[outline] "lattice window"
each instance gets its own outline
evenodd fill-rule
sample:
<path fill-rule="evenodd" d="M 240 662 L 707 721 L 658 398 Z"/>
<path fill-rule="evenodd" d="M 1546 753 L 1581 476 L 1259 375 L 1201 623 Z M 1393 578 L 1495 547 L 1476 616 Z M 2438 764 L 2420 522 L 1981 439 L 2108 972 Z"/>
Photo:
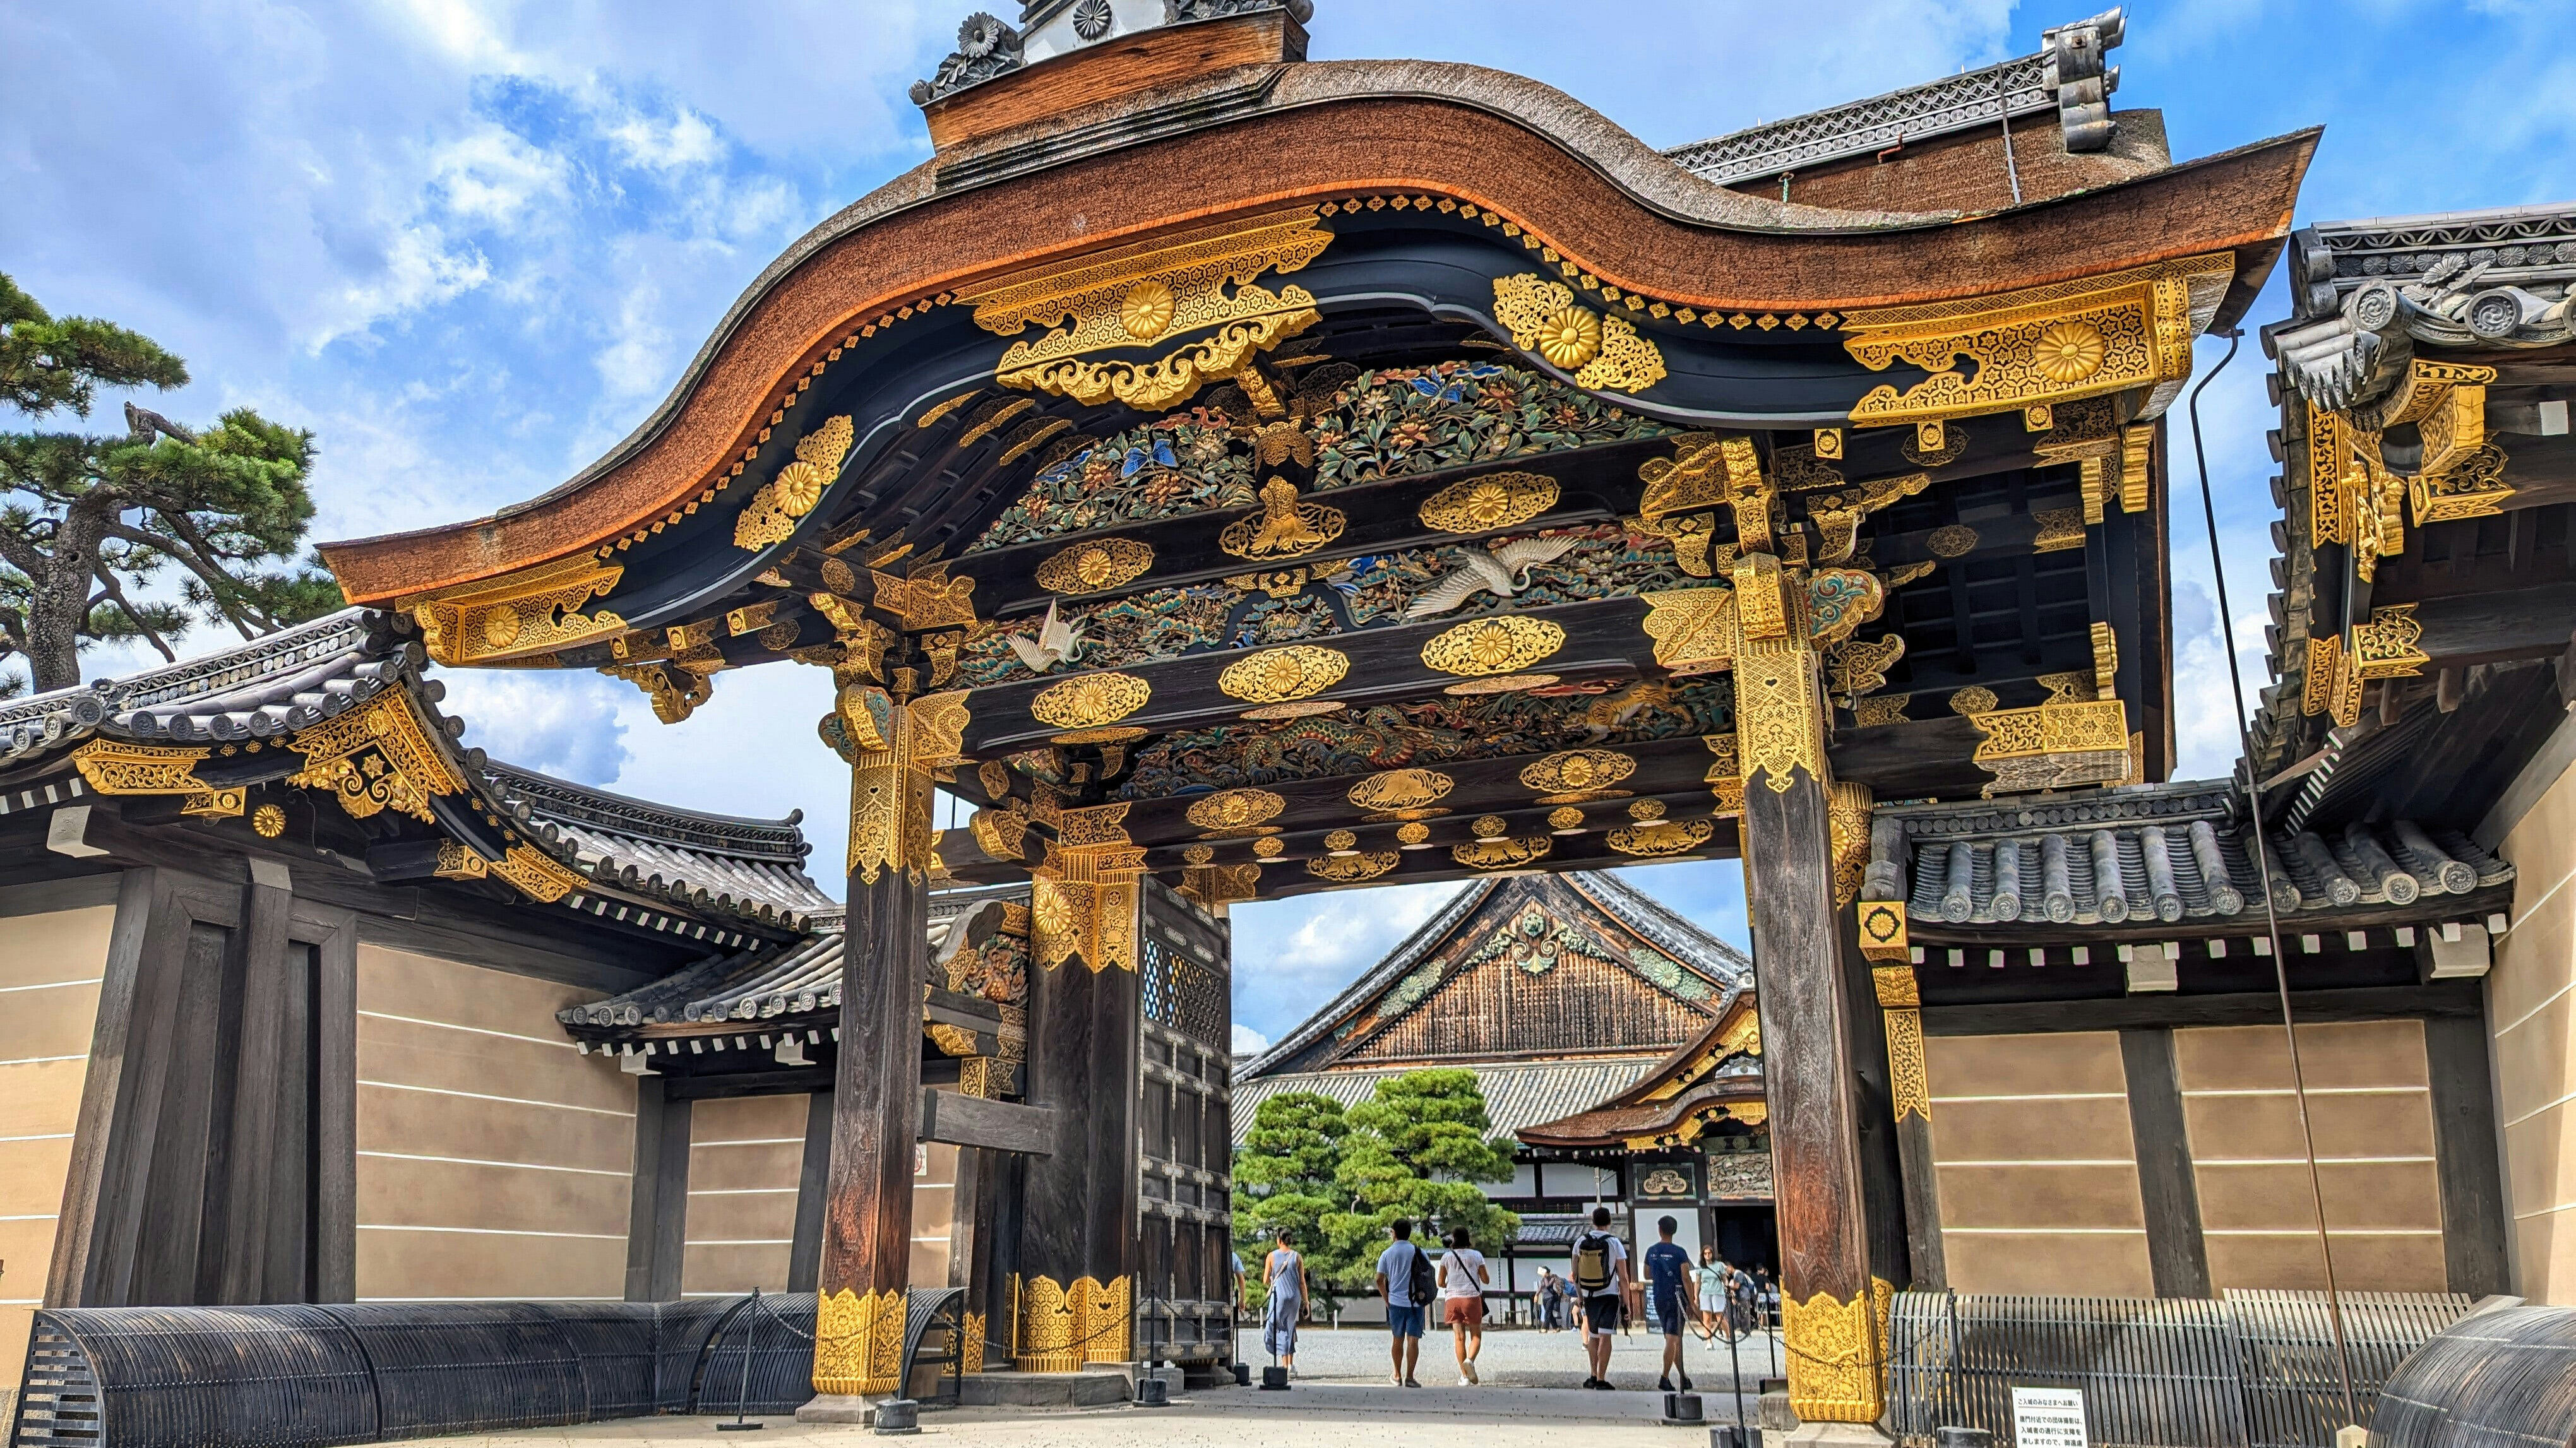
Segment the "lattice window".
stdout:
<path fill-rule="evenodd" d="M 1229 1058 L 1225 1048 L 1231 1015 L 1225 979 L 1220 973 L 1178 954 L 1160 941 L 1149 937 L 1144 943 L 1141 991 L 1146 1018 L 1179 1032 L 1208 1047 L 1220 1062 Z"/>

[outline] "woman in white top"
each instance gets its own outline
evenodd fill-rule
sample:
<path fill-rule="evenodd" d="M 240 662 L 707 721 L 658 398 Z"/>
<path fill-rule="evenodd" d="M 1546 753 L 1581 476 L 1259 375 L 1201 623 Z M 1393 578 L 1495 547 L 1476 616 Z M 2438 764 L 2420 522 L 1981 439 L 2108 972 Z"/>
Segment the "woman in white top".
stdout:
<path fill-rule="evenodd" d="M 1472 1248 L 1470 1232 L 1461 1226 L 1450 1233 L 1448 1251 L 1440 1263 L 1438 1281 L 1444 1319 L 1452 1330 L 1462 1386 L 1479 1382 L 1475 1363 L 1481 1348 L 1484 1315 L 1483 1288 L 1491 1279 L 1485 1256 Z"/>

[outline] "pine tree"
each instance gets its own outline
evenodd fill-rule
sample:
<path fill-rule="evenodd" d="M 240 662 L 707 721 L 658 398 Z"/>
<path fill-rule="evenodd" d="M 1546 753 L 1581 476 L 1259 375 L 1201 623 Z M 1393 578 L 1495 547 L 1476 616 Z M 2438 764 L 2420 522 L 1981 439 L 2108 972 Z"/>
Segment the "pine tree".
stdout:
<path fill-rule="evenodd" d="M 305 485 L 313 456 L 310 433 L 268 422 L 249 408 L 226 411 L 212 429 L 192 430 L 127 401 L 124 436 L 44 431 L 0 432 L 0 661 L 23 654 L 39 691 L 77 686 L 80 649 L 90 642 L 141 639 L 175 662 L 174 642 L 196 621 L 231 625 L 244 639 L 339 608 L 342 598 L 328 575 L 307 564 L 288 571 L 264 566 L 292 559 L 314 511 Z M 55 318 L 5 275 L 0 275 L 0 398 L 32 422 L 64 411 L 86 420 L 100 387 L 171 389 L 189 381 L 184 362 L 139 333 L 94 318 Z M 146 591 L 175 570 L 177 600 Z M 15 676 L 0 676 L 0 697 L 20 687 Z"/>
<path fill-rule="evenodd" d="M 1289 1227 L 1306 1259 L 1310 1284 L 1326 1308 L 1334 1295 L 1330 1289 L 1348 1279 L 1348 1263 L 1335 1263 L 1322 1226 L 1325 1218 L 1339 1209 L 1340 1199 L 1335 1181 L 1349 1127 L 1342 1107 L 1330 1097 L 1309 1091 L 1275 1095 L 1261 1102 L 1242 1148 L 1233 1158 L 1234 1214 L 1238 1251 L 1246 1263 L 1250 1289 L 1257 1303 L 1265 1295 L 1258 1265 L 1266 1256 L 1280 1227 Z"/>
<path fill-rule="evenodd" d="M 1389 1224 L 1400 1217 L 1415 1223 L 1416 1240 L 1430 1246 L 1433 1234 L 1465 1226 L 1481 1249 L 1497 1250 L 1517 1235 L 1518 1215 L 1493 1205 L 1477 1183 L 1508 1181 L 1513 1169 L 1509 1143 L 1488 1137 L 1491 1121 L 1474 1072 L 1455 1068 L 1416 1070 L 1381 1081 L 1373 1098 L 1348 1111 L 1351 1133 L 1340 1155 L 1335 1184 L 1351 1207 L 1328 1216 L 1324 1223 L 1336 1260 L 1365 1260 L 1370 1279 Z"/>

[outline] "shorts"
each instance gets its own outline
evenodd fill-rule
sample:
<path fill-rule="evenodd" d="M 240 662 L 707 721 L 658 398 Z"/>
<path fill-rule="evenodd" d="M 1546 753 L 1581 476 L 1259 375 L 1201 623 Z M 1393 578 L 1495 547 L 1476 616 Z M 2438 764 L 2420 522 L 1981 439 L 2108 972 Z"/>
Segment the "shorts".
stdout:
<path fill-rule="evenodd" d="M 1419 1338 L 1423 1336 L 1425 1325 L 1425 1310 L 1418 1306 L 1404 1306 L 1390 1304 L 1387 1309 L 1389 1330 L 1392 1336 Z"/>
<path fill-rule="evenodd" d="M 1463 1326 L 1474 1327 L 1481 1326 L 1485 1316 L 1484 1304 L 1481 1296 L 1473 1297 L 1453 1297 L 1442 1300 L 1443 1322 L 1452 1327 Z"/>
<path fill-rule="evenodd" d="M 1681 1302 L 1677 1295 L 1657 1294 L 1651 1300 L 1651 1311 L 1657 1333 L 1669 1337 L 1679 1337 L 1684 1330 L 1685 1318 Z"/>
<path fill-rule="evenodd" d="M 1617 1293 L 1586 1296 L 1583 1300 L 1583 1310 L 1589 1329 L 1598 1335 L 1609 1336 L 1616 1332 L 1620 1324 L 1621 1304 Z"/>

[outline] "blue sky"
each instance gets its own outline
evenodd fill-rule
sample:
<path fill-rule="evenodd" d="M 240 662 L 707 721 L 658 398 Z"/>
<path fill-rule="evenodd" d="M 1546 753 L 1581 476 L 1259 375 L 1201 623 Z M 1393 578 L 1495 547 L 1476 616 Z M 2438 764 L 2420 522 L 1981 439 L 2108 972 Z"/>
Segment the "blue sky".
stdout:
<path fill-rule="evenodd" d="M 963 10 L 942 0 L 769 0 L 756 6 L 653 0 L 16 1 L 0 16 L 0 266 L 57 312 L 102 315 L 144 330 L 189 359 L 197 382 L 153 406 L 185 421 L 243 403 L 318 432 L 319 537 L 353 537 L 474 515 L 553 487 L 641 420 L 742 287 L 805 228 L 927 156 L 927 137 L 903 89 L 946 53 Z M 2576 72 L 2566 4 L 2182 1 L 2132 5 L 2118 108 L 2162 107 L 2177 156 L 2199 155 L 2315 123 L 2329 128 L 2300 209 L 2307 219 L 2561 201 L 2576 193 Z M 1394 56 L 1482 63 L 1544 79 L 1664 147 L 2035 50 L 2039 30 L 2088 8 L 1931 0 L 1383 5 L 1316 0 L 1314 57 Z M 630 687 L 589 675 L 447 674 L 454 706 L 495 755 L 633 793 L 750 815 L 805 809 L 823 874 L 840 855 L 840 771 L 810 730 L 827 702 L 819 674 L 782 668 L 725 675 L 713 704 L 665 729 Z M 1237 908 L 1238 1019 L 1275 1037 L 1435 909 L 1450 889 L 1433 885 Z M 2261 359 L 2250 345 L 2204 404 L 2239 639 L 2258 671 L 2269 513 Z M 2236 751 L 2196 498 L 2181 488 L 2175 567 L 2184 772 L 2222 773 Z M 1651 867 L 1639 882 L 1729 939 L 1743 941 L 1741 878 L 1731 863 Z M 2277 282 L 2253 320 L 2282 314 Z M 102 652 L 93 674 L 131 662 Z"/>

